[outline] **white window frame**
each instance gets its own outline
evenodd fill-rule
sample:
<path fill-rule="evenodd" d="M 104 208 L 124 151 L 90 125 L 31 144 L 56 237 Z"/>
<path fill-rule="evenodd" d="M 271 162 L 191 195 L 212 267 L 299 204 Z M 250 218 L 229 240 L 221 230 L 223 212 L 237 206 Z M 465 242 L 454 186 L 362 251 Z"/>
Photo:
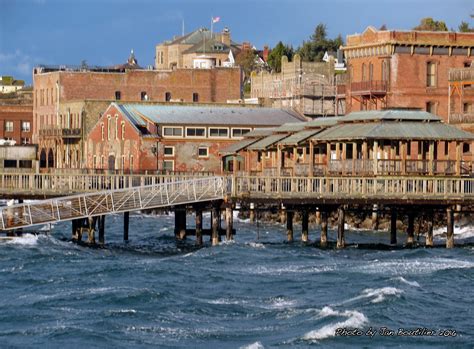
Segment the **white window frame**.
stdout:
<path fill-rule="evenodd" d="M 209 127 L 208 134 L 210 139 L 211 138 L 224 139 L 228 139 L 230 135 L 229 131 L 229 127 Z M 215 129 L 220 130 L 224 129 L 227 130 L 227 135 L 225 136 L 212 136 L 211 133 L 211 129 Z"/>
<path fill-rule="evenodd" d="M 163 170 L 165 171 L 175 171 L 175 160 L 173 160 L 165 159 L 167 160 L 163 160 Z M 168 163 L 166 162 L 171 162 L 172 164 L 172 169 L 170 170 L 171 169 L 166 169 L 165 167 L 165 163 Z"/>
<path fill-rule="evenodd" d="M 5 121 L 5 132 L 13 132 L 14 130 L 14 122 L 12 121 Z M 10 126 L 12 127 L 9 127 Z"/>
<path fill-rule="evenodd" d="M 124 140 L 125 140 L 125 121 L 121 121 L 121 139 Z"/>
<path fill-rule="evenodd" d="M 21 121 L 21 131 L 24 132 L 30 132 L 31 130 L 31 125 L 30 121 Z M 27 125 L 27 127 L 23 127 L 26 125 Z"/>
<path fill-rule="evenodd" d="M 115 114 L 115 140 L 119 140 L 118 129 L 118 118 L 119 118 L 118 114 Z"/>
<path fill-rule="evenodd" d="M 198 149 L 198 153 L 197 151 L 198 158 L 209 158 L 209 147 L 207 146 L 199 146 Z M 206 155 L 200 155 L 199 152 L 202 149 L 206 149 Z"/>
<path fill-rule="evenodd" d="M 163 156 L 166 157 L 174 157 L 175 155 L 175 147 L 173 146 L 164 146 L 163 151 Z M 172 149 L 172 153 L 170 154 L 166 154 L 165 150 L 168 148 L 168 149 Z"/>
<path fill-rule="evenodd" d="M 183 138 L 184 134 L 184 127 L 168 126 L 163 126 L 162 129 L 162 137 L 165 138 Z M 165 135 L 165 129 L 180 129 L 181 131 L 181 136 L 169 135 Z"/>
<path fill-rule="evenodd" d="M 111 139 L 110 135 L 111 131 L 110 127 L 111 121 L 111 115 L 107 115 L 107 140 L 110 141 Z"/>
<path fill-rule="evenodd" d="M 207 132 L 207 131 L 206 127 L 186 127 L 185 130 L 185 137 L 188 138 L 206 138 Z M 204 131 L 204 135 L 202 136 L 188 136 L 187 132 L 188 132 L 189 129 L 199 129 Z"/>
<path fill-rule="evenodd" d="M 231 130 L 231 135 L 230 133 L 231 138 L 236 139 L 241 139 L 245 136 L 244 135 L 238 136 L 234 136 L 233 134 L 235 129 L 236 130 L 248 130 L 250 133 L 252 130 L 252 128 L 242 127 L 232 127 Z"/>

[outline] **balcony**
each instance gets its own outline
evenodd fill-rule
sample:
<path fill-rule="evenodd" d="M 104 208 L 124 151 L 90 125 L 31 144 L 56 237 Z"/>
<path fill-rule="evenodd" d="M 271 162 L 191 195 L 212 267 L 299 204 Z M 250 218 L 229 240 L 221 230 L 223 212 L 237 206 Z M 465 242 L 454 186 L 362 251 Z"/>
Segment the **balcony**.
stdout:
<path fill-rule="evenodd" d="M 387 81 L 379 80 L 374 80 L 370 81 L 351 82 L 351 95 L 385 95 L 388 89 L 387 85 Z"/>
<path fill-rule="evenodd" d="M 338 97 L 342 97 L 345 96 L 346 92 L 346 85 L 344 84 L 340 84 L 342 85 L 337 85 L 336 88 L 336 94 Z"/>
<path fill-rule="evenodd" d="M 41 129 L 40 128 L 39 133 L 41 137 L 52 137 L 73 138 L 80 138 L 81 136 L 81 129 L 79 128 L 64 128 L 56 126 L 50 126 Z"/>
<path fill-rule="evenodd" d="M 452 82 L 470 82 L 474 81 L 474 68 L 457 68 L 453 69 L 449 69 L 449 81 Z"/>
<path fill-rule="evenodd" d="M 474 113 L 453 113 L 449 115 L 449 123 L 452 124 L 459 124 L 470 123 L 474 123 Z"/>

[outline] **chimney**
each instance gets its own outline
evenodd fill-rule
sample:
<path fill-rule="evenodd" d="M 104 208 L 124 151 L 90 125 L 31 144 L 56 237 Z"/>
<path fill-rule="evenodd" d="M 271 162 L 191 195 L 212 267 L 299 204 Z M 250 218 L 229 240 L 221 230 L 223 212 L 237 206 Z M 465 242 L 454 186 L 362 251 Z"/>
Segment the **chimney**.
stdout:
<path fill-rule="evenodd" d="M 269 53 L 269 49 L 268 45 L 265 45 L 263 49 L 263 59 L 266 63 L 268 60 Z"/>
<path fill-rule="evenodd" d="M 226 27 L 225 27 L 222 32 L 221 35 L 221 43 L 226 44 L 224 45 L 230 46 L 231 41 L 230 34 L 230 30 Z"/>

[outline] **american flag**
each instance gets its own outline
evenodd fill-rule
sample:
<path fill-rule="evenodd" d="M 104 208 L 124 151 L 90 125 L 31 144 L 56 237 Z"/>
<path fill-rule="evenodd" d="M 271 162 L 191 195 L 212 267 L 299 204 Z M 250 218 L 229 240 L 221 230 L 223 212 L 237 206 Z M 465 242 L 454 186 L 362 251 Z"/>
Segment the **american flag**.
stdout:
<path fill-rule="evenodd" d="M 216 17 L 214 18 L 213 16 L 212 21 L 212 23 L 216 23 L 220 21 L 220 17 Z"/>

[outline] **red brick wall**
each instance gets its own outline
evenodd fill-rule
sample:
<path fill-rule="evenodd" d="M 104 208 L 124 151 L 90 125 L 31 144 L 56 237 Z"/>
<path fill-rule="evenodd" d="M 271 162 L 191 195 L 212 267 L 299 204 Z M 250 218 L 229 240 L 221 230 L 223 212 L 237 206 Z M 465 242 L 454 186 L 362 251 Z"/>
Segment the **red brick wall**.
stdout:
<path fill-rule="evenodd" d="M 31 144 L 33 121 L 33 110 L 32 106 L 16 105 L 5 105 L 0 107 L 0 138 L 5 139 L 9 138 L 15 140 L 17 144 L 22 144 L 22 138 L 28 139 Z M 25 132 L 21 131 L 21 125 L 22 121 L 26 121 L 30 122 L 30 132 Z M 13 121 L 13 132 L 5 132 L 5 125 L 6 121 Z"/>

